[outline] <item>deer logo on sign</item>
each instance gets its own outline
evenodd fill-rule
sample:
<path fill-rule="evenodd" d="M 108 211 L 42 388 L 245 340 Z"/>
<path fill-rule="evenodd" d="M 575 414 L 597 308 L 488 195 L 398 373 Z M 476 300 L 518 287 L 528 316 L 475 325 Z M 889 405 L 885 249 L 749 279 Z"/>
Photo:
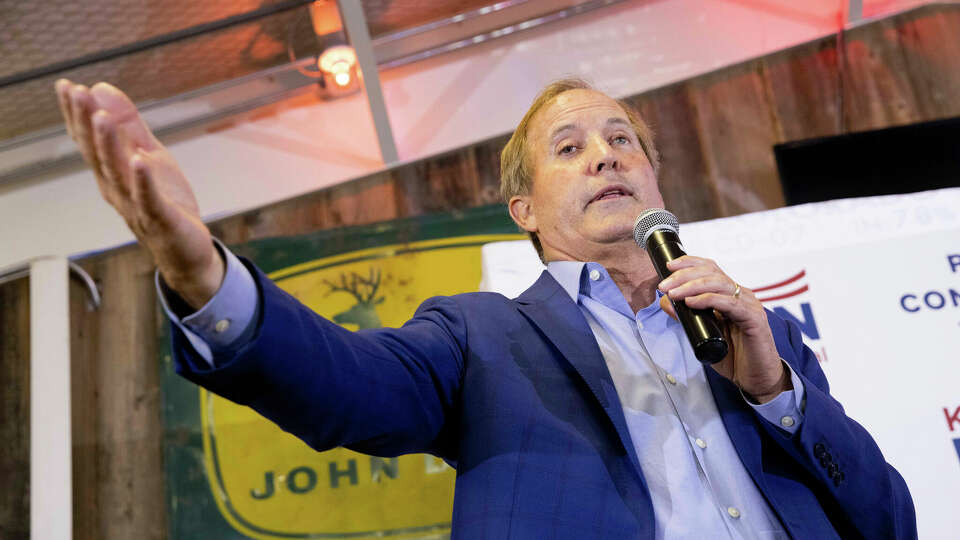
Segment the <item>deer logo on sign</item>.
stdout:
<path fill-rule="evenodd" d="M 349 293 L 356 299 L 357 303 L 347 310 L 333 315 L 333 321 L 341 325 L 345 323 L 358 325 L 359 329 L 378 328 L 382 327 L 381 321 L 375 310 L 375 306 L 383 303 L 384 296 L 376 297 L 381 280 L 381 270 L 370 267 L 369 277 L 364 277 L 351 271 L 349 281 L 346 273 L 341 273 L 339 285 L 327 280 L 322 281 L 331 288 L 325 296 L 340 291 Z"/>

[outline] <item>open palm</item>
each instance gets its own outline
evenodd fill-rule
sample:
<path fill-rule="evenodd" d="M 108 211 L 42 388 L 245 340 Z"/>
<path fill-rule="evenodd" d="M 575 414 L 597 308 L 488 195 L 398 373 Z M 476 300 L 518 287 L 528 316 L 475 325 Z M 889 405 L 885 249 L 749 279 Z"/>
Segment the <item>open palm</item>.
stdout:
<path fill-rule="evenodd" d="M 201 219 L 196 199 L 189 183 L 167 149 L 156 139 L 129 98 L 117 88 L 105 83 L 99 83 L 90 88 L 62 79 L 55 86 L 68 131 L 95 174 L 99 188 L 105 200 L 115 208 L 137 238 L 152 254 L 165 280 L 194 307 L 199 307 L 215 292 L 222 278 L 222 264 L 212 244 L 209 231 Z"/>

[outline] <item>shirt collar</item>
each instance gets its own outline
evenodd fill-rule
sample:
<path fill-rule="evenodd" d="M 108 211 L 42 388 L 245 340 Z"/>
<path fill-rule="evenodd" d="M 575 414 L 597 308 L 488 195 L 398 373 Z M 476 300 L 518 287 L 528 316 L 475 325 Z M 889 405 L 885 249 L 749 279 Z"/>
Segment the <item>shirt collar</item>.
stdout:
<path fill-rule="evenodd" d="M 652 303 L 635 314 L 632 310 L 619 288 L 613 281 L 606 270 L 601 264 L 594 262 L 568 261 L 552 261 L 547 264 L 547 270 L 576 304 L 580 304 L 579 295 L 591 298 L 632 319 L 637 317 L 645 319 L 660 311 L 659 300 L 661 293 L 656 291 L 657 297 Z M 595 280 L 591 278 L 592 274 L 599 278 Z"/>
<path fill-rule="evenodd" d="M 547 264 L 547 270 L 560 285 L 572 300 L 577 304 L 580 291 L 580 285 L 582 273 L 586 263 L 578 261 L 552 261 Z"/>

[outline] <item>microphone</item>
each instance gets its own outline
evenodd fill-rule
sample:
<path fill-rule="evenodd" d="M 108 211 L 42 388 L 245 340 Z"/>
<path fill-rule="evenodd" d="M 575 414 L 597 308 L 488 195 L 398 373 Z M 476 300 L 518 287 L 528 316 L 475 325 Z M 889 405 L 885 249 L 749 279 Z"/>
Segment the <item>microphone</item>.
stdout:
<path fill-rule="evenodd" d="M 678 236 L 679 222 L 673 214 L 663 208 L 652 208 L 643 212 L 636 220 L 633 234 L 635 242 L 648 253 L 656 269 L 661 281 L 673 274 L 667 267 L 667 263 L 686 254 Z M 712 364 L 720 361 L 727 355 L 728 346 L 716 317 L 712 309 L 691 309 L 683 301 L 677 302 L 670 300 L 698 360 L 705 364 Z"/>

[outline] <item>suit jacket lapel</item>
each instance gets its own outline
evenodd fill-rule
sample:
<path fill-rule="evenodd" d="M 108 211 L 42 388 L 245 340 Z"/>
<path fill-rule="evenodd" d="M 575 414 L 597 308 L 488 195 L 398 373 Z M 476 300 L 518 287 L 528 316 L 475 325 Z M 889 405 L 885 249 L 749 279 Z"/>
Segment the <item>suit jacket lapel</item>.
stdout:
<path fill-rule="evenodd" d="M 642 483 L 646 487 L 634 446 L 627 427 L 620 400 L 596 340 L 580 309 L 550 274 L 544 271 L 539 280 L 517 299 L 521 310 L 547 337 L 556 347 L 567 362 L 572 365 L 603 408 L 614 427 Z"/>

